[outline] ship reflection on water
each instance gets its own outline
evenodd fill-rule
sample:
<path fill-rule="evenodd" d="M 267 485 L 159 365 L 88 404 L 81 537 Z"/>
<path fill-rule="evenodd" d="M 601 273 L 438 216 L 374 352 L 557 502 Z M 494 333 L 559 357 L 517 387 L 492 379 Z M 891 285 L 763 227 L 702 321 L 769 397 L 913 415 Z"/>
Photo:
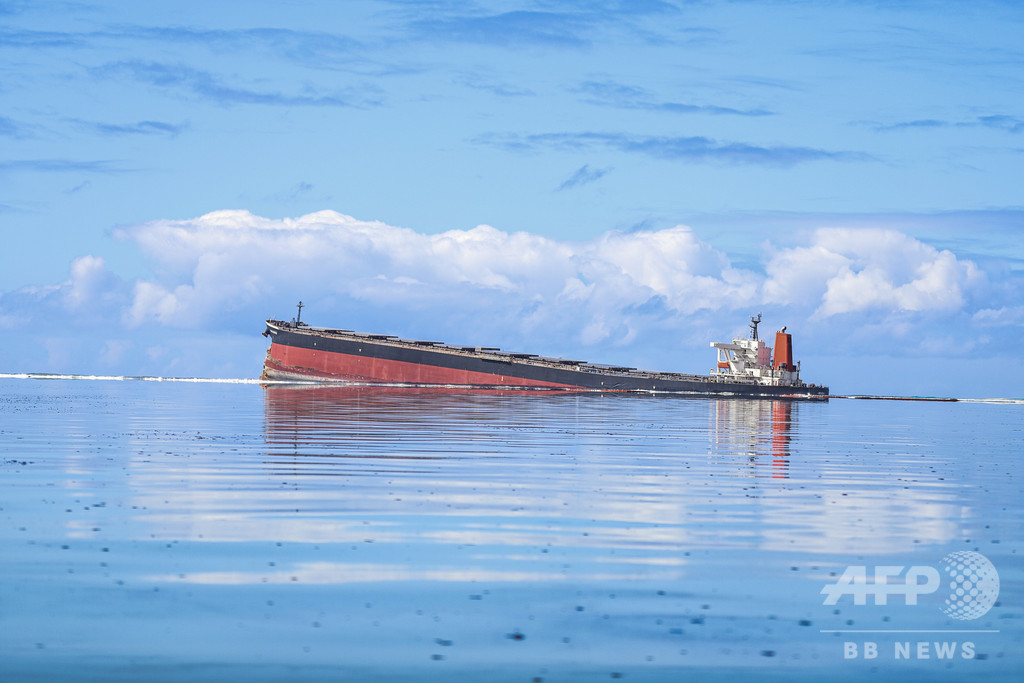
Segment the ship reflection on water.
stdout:
<path fill-rule="evenodd" d="M 587 547 L 600 553 L 634 551 L 633 558 L 617 557 L 615 565 L 681 565 L 680 548 L 699 544 L 747 544 L 757 536 L 757 526 L 749 524 L 750 509 L 735 518 L 717 507 L 722 495 L 741 495 L 746 502 L 760 487 L 748 480 L 789 478 L 790 442 L 799 405 L 789 401 L 706 399 L 552 392 L 474 391 L 356 386 L 271 385 L 265 388 L 265 437 L 268 473 L 294 486 L 294 495 L 315 510 L 331 510 L 343 496 L 345 514 L 370 514 L 361 524 L 383 531 L 393 540 L 403 537 L 520 548 L 531 544 Z"/>
<path fill-rule="evenodd" d="M 714 402 L 712 433 L 717 454 L 745 454 L 749 465 L 749 476 L 759 478 L 788 479 L 791 431 L 794 425 L 794 402 L 784 400 L 735 401 L 719 400 Z"/>
<path fill-rule="evenodd" d="M 687 415 L 706 407 L 709 416 L 710 454 L 725 464 L 745 463 L 746 477 L 789 478 L 789 449 L 799 404 L 791 400 L 721 399 L 607 395 L 541 391 L 496 391 L 371 386 L 269 385 L 265 389 L 265 437 L 270 455 L 353 457 L 423 459 L 455 457 L 450 443 L 464 437 L 478 449 L 489 443 L 499 449 L 513 448 L 526 438 L 524 431 L 539 432 L 537 420 L 573 419 L 556 427 L 561 435 L 569 434 L 575 426 L 587 431 L 580 419 L 600 417 L 597 411 L 618 400 L 617 410 L 634 400 L 641 412 L 659 401 L 670 407 L 676 401 L 688 404 Z M 640 418 L 636 410 L 629 415 Z"/>

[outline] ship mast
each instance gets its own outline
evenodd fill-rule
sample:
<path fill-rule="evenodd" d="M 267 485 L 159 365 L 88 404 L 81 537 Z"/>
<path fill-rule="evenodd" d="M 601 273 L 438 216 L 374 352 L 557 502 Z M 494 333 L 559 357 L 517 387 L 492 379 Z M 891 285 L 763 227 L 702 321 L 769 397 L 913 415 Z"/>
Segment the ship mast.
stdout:
<path fill-rule="evenodd" d="M 761 322 L 761 313 L 758 313 L 756 317 L 752 316 L 750 317 L 751 322 L 749 326 L 751 329 L 751 339 L 756 341 L 758 338 L 757 328 L 759 323 Z"/>
<path fill-rule="evenodd" d="M 304 305 L 301 300 L 300 300 L 297 305 L 298 312 L 297 314 L 296 321 L 296 325 L 298 325 L 301 321 L 301 311 L 304 306 Z"/>

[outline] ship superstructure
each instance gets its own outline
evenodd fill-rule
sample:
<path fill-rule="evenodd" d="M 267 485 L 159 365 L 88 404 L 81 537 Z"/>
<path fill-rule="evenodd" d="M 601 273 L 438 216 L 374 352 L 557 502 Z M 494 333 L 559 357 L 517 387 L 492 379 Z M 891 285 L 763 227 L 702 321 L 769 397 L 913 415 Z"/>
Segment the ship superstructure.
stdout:
<path fill-rule="evenodd" d="M 774 360 L 773 349 L 758 337 L 758 326 L 761 321 L 761 313 L 751 318 L 749 338 L 735 338 L 731 343 L 711 342 L 711 347 L 718 350 L 717 366 L 711 370 L 711 376 L 739 381 L 753 381 L 764 386 L 795 386 L 800 384 L 799 376 L 800 366 L 799 362 L 794 363 L 792 347 L 792 335 L 786 332 L 785 326 L 775 334 Z"/>

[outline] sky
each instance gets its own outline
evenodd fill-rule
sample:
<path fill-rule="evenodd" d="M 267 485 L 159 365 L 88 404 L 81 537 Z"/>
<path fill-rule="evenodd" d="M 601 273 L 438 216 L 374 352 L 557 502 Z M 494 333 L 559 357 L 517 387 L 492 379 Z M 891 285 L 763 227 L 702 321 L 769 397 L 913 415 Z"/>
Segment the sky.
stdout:
<path fill-rule="evenodd" d="M 0 2 L 0 359 L 0 371 L 203 377 L 257 377 L 266 351 L 263 320 L 291 318 L 302 299 L 304 321 L 318 325 L 665 370 L 706 373 L 716 360 L 709 343 L 746 335 L 749 316 L 763 313 L 762 333 L 788 326 L 804 379 L 846 394 L 1021 397 L 1024 362 L 1017 348 L 1024 331 L 1024 5 L 1014 1 L 949 2 L 566 0 L 473 3 L 442 0 L 180 2 Z"/>

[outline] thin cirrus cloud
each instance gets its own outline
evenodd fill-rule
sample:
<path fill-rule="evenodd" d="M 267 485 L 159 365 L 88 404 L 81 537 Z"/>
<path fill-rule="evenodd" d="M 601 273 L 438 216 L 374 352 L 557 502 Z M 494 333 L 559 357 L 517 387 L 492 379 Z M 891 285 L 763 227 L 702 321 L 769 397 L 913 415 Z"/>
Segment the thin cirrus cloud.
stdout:
<path fill-rule="evenodd" d="M 731 115 L 749 117 L 769 116 L 774 113 L 761 108 L 741 109 L 716 105 L 696 104 L 661 100 L 645 89 L 612 81 L 584 81 L 575 90 L 586 96 L 586 103 L 629 109 L 645 110 L 681 114 Z"/>
<path fill-rule="evenodd" d="M 412 21 L 409 25 L 411 32 L 418 37 L 449 42 L 466 42 L 506 46 L 527 45 L 537 45 L 559 47 L 586 47 L 590 42 L 584 35 L 590 23 L 583 15 L 570 13 L 520 10 L 496 14 L 443 16 Z"/>
<path fill-rule="evenodd" d="M 326 94 L 309 90 L 296 94 L 257 90 L 228 84 L 211 72 L 182 64 L 171 64 L 139 60 L 126 60 L 106 64 L 91 70 L 94 75 L 101 78 L 122 77 L 162 88 L 174 88 L 204 100 L 209 100 L 222 104 L 253 104 L 279 106 L 350 107 L 364 107 L 379 104 L 376 100 L 363 94 Z"/>
<path fill-rule="evenodd" d="M 200 29 L 192 27 L 160 27 L 128 25 L 109 29 L 97 35 L 122 39 L 135 39 L 173 43 L 197 44 L 215 50 L 241 51 L 248 50 L 273 55 L 309 66 L 321 68 L 330 65 L 346 64 L 357 58 L 365 46 L 359 41 L 343 34 L 266 27 L 242 29 Z"/>
<path fill-rule="evenodd" d="M 4 136 L 14 138 L 23 138 L 26 134 L 24 128 L 22 125 L 10 118 L 0 116 L 0 136 Z"/>
<path fill-rule="evenodd" d="M 618 133 L 586 132 L 564 133 L 519 134 L 515 133 L 503 134 L 490 133 L 477 137 L 475 142 L 499 147 L 512 151 L 526 151 L 544 148 L 551 148 L 569 151 L 584 151 L 596 148 L 603 148 L 632 153 L 637 153 L 663 159 L 698 162 L 715 161 L 730 163 L 786 166 L 815 161 L 870 161 L 874 158 L 865 153 L 850 151 L 838 151 L 796 146 L 763 146 L 740 142 L 725 142 L 702 136 L 647 136 Z"/>
<path fill-rule="evenodd" d="M 1016 134 L 1024 131 L 1024 119 L 1018 117 L 1006 115 L 990 115 L 978 117 L 979 124 L 983 126 L 1003 130 L 1007 132 Z"/>
<path fill-rule="evenodd" d="M 0 171 L 53 173 L 80 172 L 109 174 L 126 172 L 130 169 L 125 168 L 117 163 L 109 160 L 81 160 L 53 158 L 45 159 L 0 160 Z"/>
<path fill-rule="evenodd" d="M 91 131 L 104 136 L 130 136 L 139 135 L 150 136 L 155 135 L 160 136 L 175 137 L 189 128 L 188 123 L 176 124 L 161 121 L 145 120 L 132 123 L 115 123 L 79 120 L 75 119 L 70 122 L 82 129 Z"/>
<path fill-rule="evenodd" d="M 611 169 L 606 168 L 602 169 L 591 168 L 588 163 L 578 169 L 557 188 L 558 192 L 589 184 L 598 180 L 606 175 Z"/>
<path fill-rule="evenodd" d="M 489 93 L 499 97 L 508 98 L 530 97 L 536 94 L 533 90 L 505 82 L 489 81 L 484 75 L 472 73 L 474 74 L 468 74 L 458 79 L 458 83 L 470 89 Z"/>
<path fill-rule="evenodd" d="M 10 48 L 29 48 L 33 49 L 46 48 L 77 48 L 88 47 L 90 43 L 89 34 L 23 29 L 5 29 L 0 31 L 0 45 Z"/>
<path fill-rule="evenodd" d="M 117 25 L 94 31 L 70 32 L 15 29 L 0 30 L 0 44 L 10 48 L 67 48 L 80 49 L 97 48 L 110 43 L 124 44 L 133 42 L 198 45 L 213 51 L 251 51 L 320 68 L 346 63 L 358 58 L 358 54 L 364 47 L 359 41 L 345 35 L 318 31 L 304 31 L 278 28 L 206 29 L 178 26 L 161 27 L 136 25 Z"/>
<path fill-rule="evenodd" d="M 887 124 L 876 124 L 872 127 L 879 132 L 884 132 L 910 130 L 926 130 L 931 129 L 980 127 L 1001 130 L 1013 134 L 1024 132 L 1024 118 L 1002 114 L 980 116 L 968 121 L 952 121 L 937 119 L 918 119 Z"/>
<path fill-rule="evenodd" d="M 668 3 L 653 0 L 648 2 L 616 3 L 593 3 L 583 8 L 577 3 L 548 3 L 548 9 L 530 9 L 501 12 L 485 12 L 464 3 L 418 5 L 406 11 L 404 23 L 395 24 L 405 40 L 483 44 L 510 47 L 529 45 L 562 48 L 585 48 L 592 44 L 591 32 L 603 26 L 629 27 L 633 21 L 647 16 L 678 12 L 678 8 Z M 109 43 L 141 42 L 199 46 L 215 51 L 256 51 L 317 69 L 347 67 L 366 63 L 368 50 L 373 50 L 373 44 L 343 33 L 270 27 L 212 29 L 189 26 L 153 26 L 130 24 L 115 24 L 93 31 L 48 31 L 24 29 L 0 29 L 0 42 L 8 47 L 89 49 Z M 709 30 L 690 27 L 681 32 L 685 35 L 699 34 L 705 40 Z M 648 32 L 640 32 L 643 40 L 658 40 Z M 392 15 L 401 18 L 403 10 L 398 8 Z"/>
<path fill-rule="evenodd" d="M 587 48 L 594 43 L 594 31 L 608 26 L 631 29 L 637 21 L 650 16 L 662 16 L 679 12 L 679 8 L 671 3 L 654 0 L 632 2 L 546 2 L 543 9 L 516 10 L 496 13 L 482 12 L 459 2 L 437 9 L 432 17 L 415 19 L 408 23 L 409 32 L 417 38 L 437 41 L 474 43 L 512 47 L 527 45 L 560 48 Z M 660 42 L 660 38 L 648 30 L 636 30 L 636 34 L 644 42 Z M 702 29 L 688 28 L 683 34 L 698 33 L 704 39 L 706 31 Z M 419 5 L 416 10 L 421 13 L 426 9 Z"/>

